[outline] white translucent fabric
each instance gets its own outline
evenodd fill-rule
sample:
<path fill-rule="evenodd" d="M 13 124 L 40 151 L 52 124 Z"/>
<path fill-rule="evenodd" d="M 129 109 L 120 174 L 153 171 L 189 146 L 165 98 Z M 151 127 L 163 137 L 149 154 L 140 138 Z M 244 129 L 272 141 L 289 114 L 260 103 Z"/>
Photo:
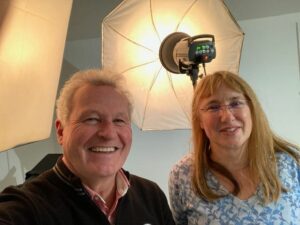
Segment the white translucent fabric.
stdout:
<path fill-rule="evenodd" d="M 55 101 L 62 61 L 68 24 L 73 0 L 3 0 L 0 3 L 0 107 L 0 151 L 6 150 L 19 145 L 48 138 L 50 135 Z"/>
<path fill-rule="evenodd" d="M 126 78 L 134 99 L 133 121 L 141 130 L 158 130 L 187 129 L 191 127 L 191 104 L 193 93 L 192 81 L 186 74 L 174 74 L 165 70 L 159 61 L 159 48 L 162 41 L 165 37 L 174 32 L 183 32 L 191 36 L 202 34 L 211 34 L 215 36 L 216 53 L 216 59 L 206 65 L 207 74 L 220 70 L 228 70 L 234 72 L 238 72 L 244 34 L 232 16 L 222 0 L 123 0 L 109 15 L 105 17 L 102 23 L 102 66 L 122 72 Z M 201 67 L 199 72 L 203 73 Z"/>

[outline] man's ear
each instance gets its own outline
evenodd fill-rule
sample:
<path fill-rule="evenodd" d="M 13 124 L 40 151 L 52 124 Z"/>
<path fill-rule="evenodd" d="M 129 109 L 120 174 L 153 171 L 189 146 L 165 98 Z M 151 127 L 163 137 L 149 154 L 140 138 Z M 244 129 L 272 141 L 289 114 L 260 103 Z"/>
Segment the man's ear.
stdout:
<path fill-rule="evenodd" d="M 56 132 L 57 140 L 60 145 L 62 145 L 63 141 L 63 131 L 64 129 L 62 124 L 60 120 L 57 119 L 55 122 Z"/>

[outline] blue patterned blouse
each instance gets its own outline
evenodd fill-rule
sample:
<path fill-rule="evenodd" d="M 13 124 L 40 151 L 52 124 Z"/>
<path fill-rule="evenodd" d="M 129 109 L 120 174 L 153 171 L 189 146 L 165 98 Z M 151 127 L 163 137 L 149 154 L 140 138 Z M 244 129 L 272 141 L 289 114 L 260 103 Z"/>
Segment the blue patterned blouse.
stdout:
<path fill-rule="evenodd" d="M 241 200 L 231 194 L 217 200 L 210 202 L 200 198 L 193 192 L 191 178 L 192 173 L 191 166 L 192 161 L 190 153 L 182 158 L 173 168 L 170 173 L 169 184 L 170 202 L 174 218 L 177 225 L 199 225 L 203 224 L 218 225 L 291 225 L 300 225 L 300 166 L 290 156 L 284 153 L 278 153 L 276 156 L 278 160 L 278 166 L 279 176 L 284 187 L 288 188 L 288 192 L 282 193 L 278 201 L 263 206 L 261 199 L 263 195 L 262 190 L 259 186 L 255 195 L 246 200 Z M 209 186 L 218 193 L 228 193 L 224 187 L 217 180 L 212 173 L 208 173 L 207 176 Z"/>

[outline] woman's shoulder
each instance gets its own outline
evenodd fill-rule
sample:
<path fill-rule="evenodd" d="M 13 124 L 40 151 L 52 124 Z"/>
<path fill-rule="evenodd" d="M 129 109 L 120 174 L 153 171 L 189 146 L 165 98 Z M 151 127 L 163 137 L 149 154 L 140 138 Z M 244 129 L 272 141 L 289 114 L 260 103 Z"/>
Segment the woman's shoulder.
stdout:
<path fill-rule="evenodd" d="M 295 167 L 299 167 L 299 165 L 296 160 L 293 156 L 285 152 L 277 152 L 276 155 L 277 163 L 278 167 L 282 166 L 284 167 L 288 167 L 290 166 Z M 299 153 L 298 152 L 294 153 L 299 156 L 297 157 L 300 157 Z"/>
<path fill-rule="evenodd" d="M 292 156 L 287 153 L 286 153 L 280 152 L 282 153 L 276 153 L 277 163 L 277 168 L 279 176 L 284 185 L 288 187 L 291 187 L 295 185 L 298 186 L 300 182 L 300 166 L 297 162 Z"/>
<path fill-rule="evenodd" d="M 187 185 L 191 185 L 190 184 L 192 173 L 192 165 L 193 165 L 192 161 L 193 161 L 191 152 L 185 155 L 176 163 L 175 163 L 171 169 L 169 176 L 169 180 L 170 184 L 178 183 L 179 182 L 181 186 L 185 186 L 183 184 Z"/>
<path fill-rule="evenodd" d="M 178 171 L 176 172 L 190 170 L 192 166 L 193 162 L 193 158 L 192 153 L 187 153 L 187 154 L 183 156 L 180 160 L 175 163 L 172 168 L 171 171 Z"/>

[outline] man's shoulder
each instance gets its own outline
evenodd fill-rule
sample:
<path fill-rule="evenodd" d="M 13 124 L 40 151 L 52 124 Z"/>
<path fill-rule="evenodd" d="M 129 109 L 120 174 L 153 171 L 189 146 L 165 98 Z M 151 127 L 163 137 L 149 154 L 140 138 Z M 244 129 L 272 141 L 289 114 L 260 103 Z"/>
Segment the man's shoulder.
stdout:
<path fill-rule="evenodd" d="M 56 192 L 52 190 L 57 187 L 57 185 L 55 181 L 51 181 L 51 176 L 52 178 L 54 174 L 53 171 L 48 171 L 43 173 L 38 176 L 25 181 L 25 182 L 19 185 L 14 186 L 10 186 L 6 188 L 1 192 L 0 197 L 0 203 L 9 200 L 7 199 L 12 200 L 23 201 L 29 203 L 38 199 L 39 198 L 47 197 L 50 193 L 54 193 Z"/>
<path fill-rule="evenodd" d="M 152 193 L 152 194 L 156 193 L 160 195 L 164 193 L 156 182 L 147 178 L 134 174 L 129 173 L 128 171 L 124 171 L 126 175 L 128 178 L 130 185 L 130 191 L 136 193 L 140 192 L 143 193 Z"/>
<path fill-rule="evenodd" d="M 143 186 L 143 185 L 157 188 L 158 186 L 158 184 L 156 182 L 149 179 L 135 174 L 129 173 L 129 172 L 124 170 L 125 173 L 130 183 L 130 185 L 139 185 Z"/>
<path fill-rule="evenodd" d="M 23 185 L 11 186 L 10 186 L 6 188 L 1 192 L 0 197 L 0 220 L 7 221 L 7 225 L 13 218 L 14 221 L 23 216 L 23 215 L 27 215 L 29 219 L 30 218 L 34 218 L 34 212 L 33 214 L 35 203 L 39 201 L 36 194 L 35 195 L 36 191 L 29 188 L 28 189 L 28 184 L 21 184 Z M 29 224 L 31 223 L 26 223 L 24 220 L 24 224 Z M 0 224 L 2 224 L 1 221 Z"/>
<path fill-rule="evenodd" d="M 9 186 L 1 192 L 0 201 L 4 202 L 3 197 L 4 195 L 6 200 L 7 196 L 11 197 L 9 198 L 14 198 L 16 200 L 29 198 L 27 199 L 34 200 L 43 197 L 49 196 L 49 193 L 56 193 L 52 190 L 58 188 L 58 177 L 55 173 L 53 169 L 48 165 L 45 166 L 45 160 L 51 160 L 51 166 L 60 154 L 52 154 L 46 156 L 41 162 L 30 171 L 26 173 L 26 177 L 25 181 L 21 184 L 13 186 Z M 54 155 L 55 157 L 51 156 Z"/>
<path fill-rule="evenodd" d="M 130 187 L 127 192 L 127 193 L 123 198 L 120 204 L 120 208 L 123 208 L 126 213 L 126 217 L 131 217 L 135 220 L 140 219 L 145 221 L 145 222 L 139 224 L 163 224 L 167 225 L 174 224 L 171 212 L 168 203 L 166 196 L 157 183 L 149 179 L 133 174 L 129 174 L 129 172 L 125 171 L 129 179 L 130 183 Z M 128 209 L 132 209 L 129 212 Z M 148 220 L 147 223 L 145 220 Z"/>

